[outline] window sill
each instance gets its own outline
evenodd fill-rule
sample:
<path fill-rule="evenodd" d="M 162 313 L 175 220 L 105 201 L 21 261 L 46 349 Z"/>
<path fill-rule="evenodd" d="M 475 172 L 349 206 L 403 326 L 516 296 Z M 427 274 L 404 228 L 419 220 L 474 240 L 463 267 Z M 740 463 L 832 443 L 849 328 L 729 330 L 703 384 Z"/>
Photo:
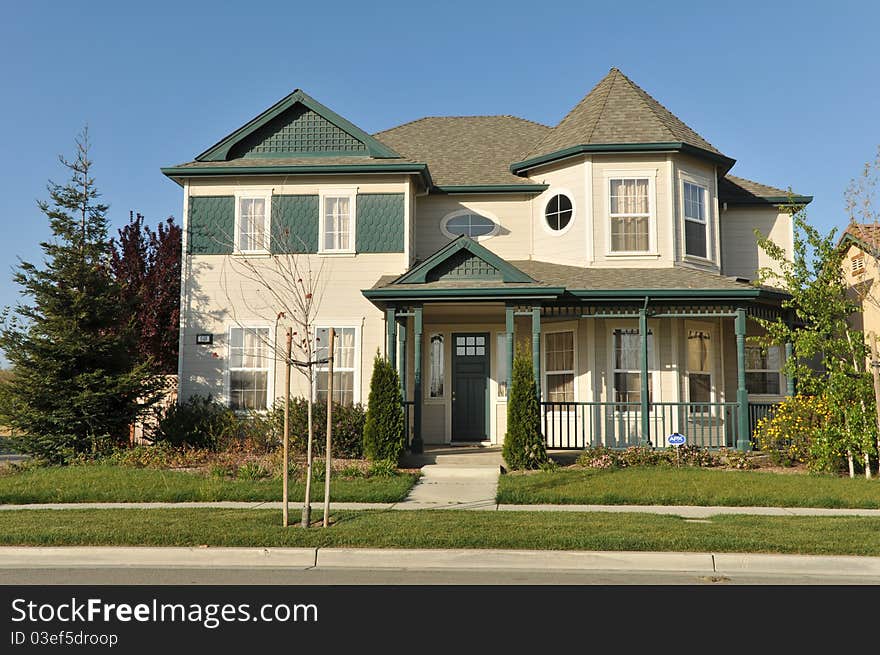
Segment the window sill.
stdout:
<path fill-rule="evenodd" d="M 684 254 L 682 261 L 697 264 L 716 266 L 717 268 L 717 263 L 713 259 L 701 257 L 696 255 Z"/>
<path fill-rule="evenodd" d="M 319 251 L 317 254 L 322 257 L 354 257 L 358 254 L 354 251 Z"/>
<path fill-rule="evenodd" d="M 237 258 L 268 258 L 272 256 L 272 253 L 266 250 L 261 250 L 257 251 L 235 251 L 231 254 Z"/>
<path fill-rule="evenodd" d="M 610 252 L 606 253 L 606 257 L 611 258 L 647 259 L 655 259 L 660 257 L 660 252 L 650 252 L 636 251 L 634 252 Z"/>

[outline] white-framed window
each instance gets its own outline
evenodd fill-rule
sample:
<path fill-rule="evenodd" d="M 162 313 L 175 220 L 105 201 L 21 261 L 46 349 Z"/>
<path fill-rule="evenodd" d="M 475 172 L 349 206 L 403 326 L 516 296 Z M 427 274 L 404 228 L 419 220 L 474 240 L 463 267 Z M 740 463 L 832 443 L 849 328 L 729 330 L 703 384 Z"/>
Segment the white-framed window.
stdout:
<path fill-rule="evenodd" d="M 694 329 L 688 328 L 687 333 L 686 358 L 686 366 L 688 390 L 688 401 L 694 403 L 712 403 L 712 341 L 711 332 L 707 329 Z"/>
<path fill-rule="evenodd" d="M 545 377 L 546 398 L 550 402 L 575 402 L 575 342 L 573 330 L 545 333 L 544 343 Z"/>
<path fill-rule="evenodd" d="M 692 256 L 706 259 L 710 258 L 708 208 L 708 191 L 707 187 L 690 180 L 682 180 L 682 199 L 685 252 L 686 256 Z"/>
<path fill-rule="evenodd" d="M 447 238 L 454 239 L 460 236 L 465 235 L 477 241 L 490 238 L 498 233 L 500 225 L 496 216 L 482 210 L 478 211 L 468 209 L 454 211 L 444 216 L 440 223 L 440 230 Z"/>
<path fill-rule="evenodd" d="M 745 372 L 747 392 L 751 395 L 765 395 L 776 396 L 781 395 L 782 389 L 782 355 L 780 346 L 772 346 L 765 348 L 758 345 L 746 345 L 745 350 L 746 359 Z"/>
<path fill-rule="evenodd" d="M 495 372 L 495 378 L 497 382 L 497 389 L 496 393 L 498 400 L 506 401 L 508 394 L 508 373 L 509 369 L 507 345 L 507 336 L 506 332 L 496 333 L 496 346 L 495 355 L 496 359 Z"/>
<path fill-rule="evenodd" d="M 268 408 L 272 381 L 270 377 L 270 327 L 266 326 L 243 327 L 239 326 L 230 326 L 228 333 L 227 385 L 228 406 L 235 411 L 262 411 Z"/>
<path fill-rule="evenodd" d="M 546 232 L 555 236 L 561 235 L 567 232 L 573 223 L 575 211 L 574 203 L 572 199 L 572 194 L 567 190 L 559 189 L 554 191 L 547 201 L 544 207 L 543 227 Z"/>
<path fill-rule="evenodd" d="M 429 335 L 429 362 L 428 399 L 440 399 L 444 398 L 445 392 L 445 341 L 444 334 L 440 333 L 434 333 Z"/>
<path fill-rule="evenodd" d="M 347 326 L 333 326 L 335 333 L 333 371 L 333 400 L 339 404 L 352 405 L 359 396 L 358 364 L 360 360 L 359 353 L 358 328 Z M 315 383 L 315 395 L 317 400 L 326 402 L 329 378 L 328 363 L 321 363 L 316 366 Z M 315 354 L 317 361 L 327 359 L 328 351 L 330 326 L 316 328 L 315 340 Z"/>
<path fill-rule="evenodd" d="M 319 253 L 354 253 L 356 241 L 356 189 L 323 190 L 320 194 L 319 239 Z"/>
<path fill-rule="evenodd" d="M 616 176 L 608 178 L 609 241 L 609 251 L 613 254 L 651 254 L 654 250 L 653 177 L 632 174 L 632 176 Z"/>
<path fill-rule="evenodd" d="M 641 402 L 641 337 L 638 328 L 617 328 L 612 330 L 613 346 L 612 358 L 613 370 L 613 402 Z M 654 376 L 652 371 L 654 360 L 653 330 L 649 328 L 647 336 L 648 362 L 648 376 L 649 404 L 653 399 Z"/>
<path fill-rule="evenodd" d="M 271 192 L 254 192 L 242 191 L 235 195 L 234 250 L 239 253 L 267 253 L 270 247 L 271 205 Z"/>

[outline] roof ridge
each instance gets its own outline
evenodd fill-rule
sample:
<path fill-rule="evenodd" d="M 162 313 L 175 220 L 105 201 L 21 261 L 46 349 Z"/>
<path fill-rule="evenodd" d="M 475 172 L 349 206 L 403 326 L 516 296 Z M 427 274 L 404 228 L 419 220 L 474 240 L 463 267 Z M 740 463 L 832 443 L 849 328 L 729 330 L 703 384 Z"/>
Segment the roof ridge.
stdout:
<path fill-rule="evenodd" d="M 373 134 L 372 136 L 377 136 L 387 132 L 428 120 L 437 119 L 453 119 L 476 118 L 507 118 L 512 119 L 542 127 L 548 130 L 553 129 L 549 126 L 535 121 L 510 114 L 474 114 L 470 115 L 433 115 L 425 116 L 394 126 Z"/>
<path fill-rule="evenodd" d="M 588 136 L 587 142 L 590 142 L 595 131 L 607 107 L 608 100 L 611 95 L 611 92 L 618 77 L 615 77 L 611 82 L 603 100 L 601 109 L 599 111 Z M 622 75 L 621 71 L 615 67 L 611 67 L 609 74 L 615 73 L 619 76 Z"/>

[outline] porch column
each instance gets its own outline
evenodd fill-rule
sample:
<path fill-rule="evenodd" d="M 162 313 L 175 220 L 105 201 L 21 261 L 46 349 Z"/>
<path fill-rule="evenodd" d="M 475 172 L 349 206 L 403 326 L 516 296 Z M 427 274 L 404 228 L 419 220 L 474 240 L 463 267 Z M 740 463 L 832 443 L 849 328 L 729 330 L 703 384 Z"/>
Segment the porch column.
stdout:
<path fill-rule="evenodd" d="M 643 307 L 639 311 L 640 358 L 640 402 L 641 424 L 641 441 L 642 445 L 651 446 L 650 432 L 648 368 L 648 346 L 647 309 Z"/>
<path fill-rule="evenodd" d="M 395 314 L 396 316 L 396 307 L 390 307 L 385 309 L 386 319 L 386 359 L 394 366 L 396 366 L 396 327 L 397 329 Z"/>
<path fill-rule="evenodd" d="M 540 351 L 541 329 L 541 324 L 540 307 L 536 306 L 532 308 L 532 346 L 533 372 L 535 381 L 537 397 L 540 403 L 542 395 L 541 378 L 541 355 Z"/>
<path fill-rule="evenodd" d="M 421 416 L 422 412 L 422 350 L 423 328 L 423 307 L 419 305 L 414 308 L 414 420 L 413 437 L 410 448 L 412 453 L 422 453 L 423 449 Z"/>
<path fill-rule="evenodd" d="M 786 376 L 786 384 L 787 388 L 786 391 L 788 397 L 794 396 L 796 392 L 796 379 L 792 376 Z M 787 363 L 794 355 L 793 346 L 791 342 L 785 342 L 785 358 Z"/>
<path fill-rule="evenodd" d="M 407 396 L 406 373 L 406 368 L 407 350 L 406 345 L 407 323 L 407 319 L 404 318 L 400 320 L 398 335 L 398 348 L 399 352 L 398 365 L 398 370 L 401 392 L 402 400 L 406 402 Z"/>
<path fill-rule="evenodd" d="M 506 340 L 507 374 L 507 396 L 510 397 L 512 385 L 512 376 L 514 352 L 514 307 L 510 305 L 505 305 Z"/>
<path fill-rule="evenodd" d="M 749 405 L 745 379 L 745 350 L 746 328 L 746 310 L 742 308 L 736 308 L 735 329 L 737 353 L 737 408 L 738 416 L 737 425 L 737 440 L 736 445 L 739 450 L 747 452 L 750 448 L 749 421 Z"/>

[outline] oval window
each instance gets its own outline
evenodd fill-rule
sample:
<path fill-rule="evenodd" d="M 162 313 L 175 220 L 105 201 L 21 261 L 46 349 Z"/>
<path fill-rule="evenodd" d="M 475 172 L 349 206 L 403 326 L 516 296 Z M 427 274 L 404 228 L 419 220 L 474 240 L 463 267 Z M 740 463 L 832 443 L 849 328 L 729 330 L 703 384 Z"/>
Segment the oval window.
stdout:
<path fill-rule="evenodd" d="M 572 219 L 573 213 L 573 206 L 569 197 L 563 194 L 557 194 L 550 199 L 545 209 L 545 219 L 549 228 L 554 231 L 560 231 L 566 228 Z"/>
<path fill-rule="evenodd" d="M 473 238 L 492 235 L 496 232 L 498 225 L 491 219 L 475 213 L 467 212 L 452 215 L 446 218 L 441 224 L 441 229 L 450 236 L 454 238 L 463 235 Z"/>

